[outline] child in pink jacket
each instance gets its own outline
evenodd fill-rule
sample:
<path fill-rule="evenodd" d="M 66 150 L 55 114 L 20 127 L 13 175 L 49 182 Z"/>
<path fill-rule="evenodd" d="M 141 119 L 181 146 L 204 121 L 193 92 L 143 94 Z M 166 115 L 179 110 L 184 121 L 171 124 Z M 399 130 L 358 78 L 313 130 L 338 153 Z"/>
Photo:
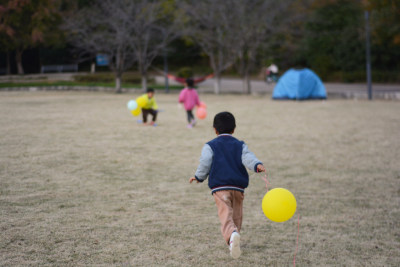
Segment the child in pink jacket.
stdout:
<path fill-rule="evenodd" d="M 194 80 L 190 78 L 189 77 L 186 81 L 186 86 L 180 93 L 179 98 L 179 102 L 184 104 L 184 107 L 187 113 L 188 126 L 186 127 L 191 128 L 196 124 L 196 122 L 192 111 L 195 106 L 199 106 L 200 102 L 198 94 L 195 88 L 194 87 Z"/>

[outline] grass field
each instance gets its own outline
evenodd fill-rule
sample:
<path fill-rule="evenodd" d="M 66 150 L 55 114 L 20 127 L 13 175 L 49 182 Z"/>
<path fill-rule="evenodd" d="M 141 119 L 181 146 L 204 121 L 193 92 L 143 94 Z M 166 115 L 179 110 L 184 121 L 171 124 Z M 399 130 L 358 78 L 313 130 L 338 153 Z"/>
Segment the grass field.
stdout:
<path fill-rule="evenodd" d="M 156 98 L 161 109 L 158 127 L 138 125 L 125 106 L 135 95 L 79 92 L 0 92 L 0 266 L 7 266 L 228 266 L 291 266 L 296 247 L 297 223 L 300 214 L 299 243 L 295 266 L 400 266 L 400 102 L 336 100 L 301 102 L 274 102 L 266 96 L 212 95 L 201 95 L 201 99 L 208 104 L 208 117 L 198 123 L 195 129 L 187 129 L 184 110 L 177 108 L 177 95 L 157 94 Z M 232 111 L 237 120 L 236 137 L 245 141 L 267 168 L 271 187 L 286 187 L 296 196 L 298 208 L 294 217 L 285 223 L 273 223 L 262 214 L 261 201 L 266 191 L 265 184 L 259 174 L 250 173 L 250 185 L 245 194 L 242 236 L 242 257 L 238 260 L 232 260 L 222 238 L 215 205 L 207 184 L 189 184 L 188 179 L 194 174 L 203 144 L 214 137 L 212 122 L 213 115 L 222 110 Z"/>
<path fill-rule="evenodd" d="M 115 82 L 87 82 L 65 81 L 43 81 L 39 82 L 31 81 L 26 82 L 0 82 L 0 88 L 13 88 L 36 87 L 52 87 L 67 86 L 72 88 L 81 86 L 97 88 L 98 87 L 107 87 L 112 89 L 115 88 Z M 123 82 L 121 87 L 127 89 L 137 88 L 141 88 L 142 85 L 137 83 L 129 83 Z M 153 83 L 148 86 L 157 89 L 165 89 L 165 85 L 158 85 Z M 170 85 L 169 88 L 171 90 L 181 90 L 184 86 L 174 85 Z"/>

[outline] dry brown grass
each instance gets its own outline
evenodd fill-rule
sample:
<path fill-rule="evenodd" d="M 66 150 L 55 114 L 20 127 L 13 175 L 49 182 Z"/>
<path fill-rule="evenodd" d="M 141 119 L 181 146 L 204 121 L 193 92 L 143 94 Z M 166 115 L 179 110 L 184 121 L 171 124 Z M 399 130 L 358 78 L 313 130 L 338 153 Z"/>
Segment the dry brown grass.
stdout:
<path fill-rule="evenodd" d="M 322 102 L 272 102 L 267 97 L 202 95 L 202 100 L 208 104 L 209 116 L 193 130 L 186 129 L 184 110 L 176 108 L 177 95 L 155 95 L 163 112 L 159 113 L 159 127 L 145 127 L 137 124 L 126 108 L 127 101 L 135 96 L 100 93 L 56 92 L 1 92 L 0 97 L 0 227 L 0 265 L 110 266 L 292 266 L 297 231 L 297 216 L 301 214 L 299 247 L 296 260 L 296 266 L 400 266 L 400 102 L 333 100 Z M 261 210 L 261 200 L 265 192 L 264 183 L 258 174 L 251 174 L 251 181 L 245 197 L 242 242 L 243 255 L 239 260 L 232 260 L 221 236 L 215 205 L 206 184 L 190 185 L 187 180 L 194 173 L 203 144 L 214 137 L 211 126 L 213 114 L 227 109 L 236 115 L 238 128 L 234 136 L 245 141 L 267 168 L 271 187 L 286 187 L 297 197 L 298 209 L 294 217 L 286 223 L 274 223 L 266 219 Z"/>

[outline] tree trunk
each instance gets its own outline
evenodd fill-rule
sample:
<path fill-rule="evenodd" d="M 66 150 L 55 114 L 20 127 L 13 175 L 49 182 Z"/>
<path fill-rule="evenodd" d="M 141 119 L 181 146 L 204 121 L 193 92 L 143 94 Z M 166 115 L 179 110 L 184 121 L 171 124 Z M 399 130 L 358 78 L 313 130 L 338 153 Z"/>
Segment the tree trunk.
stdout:
<path fill-rule="evenodd" d="M 117 49 L 117 52 L 115 58 L 115 68 L 116 86 L 116 93 L 122 93 L 121 84 L 122 77 L 123 71 L 123 63 L 121 59 L 121 54 L 120 49 Z"/>
<path fill-rule="evenodd" d="M 246 71 L 244 76 L 243 78 L 243 82 L 244 92 L 247 94 L 251 94 L 251 82 L 248 71 Z"/>
<path fill-rule="evenodd" d="M 18 74 L 24 74 L 24 71 L 22 63 L 22 58 L 23 50 L 17 49 L 16 52 L 16 59 Z"/>
<path fill-rule="evenodd" d="M 118 93 L 122 93 L 121 82 L 121 76 L 123 76 L 119 73 L 117 73 L 116 76 L 116 89 L 115 87 L 116 91 L 114 92 Z"/>
<path fill-rule="evenodd" d="M 221 90 L 221 78 L 219 72 L 216 76 L 216 78 L 214 82 L 214 93 L 216 94 L 220 94 Z"/>
<path fill-rule="evenodd" d="M 11 74 L 10 56 L 10 52 L 7 52 L 7 67 L 6 74 L 9 75 Z"/>
<path fill-rule="evenodd" d="M 242 89 L 244 94 L 247 94 L 248 90 L 248 85 L 245 77 L 242 77 Z"/>
<path fill-rule="evenodd" d="M 142 72 L 141 83 L 142 81 L 142 89 L 145 93 L 147 89 L 147 74 L 146 72 Z"/>
<path fill-rule="evenodd" d="M 96 67 L 95 62 L 92 62 L 91 65 L 91 71 L 90 71 L 93 75 L 96 71 Z"/>

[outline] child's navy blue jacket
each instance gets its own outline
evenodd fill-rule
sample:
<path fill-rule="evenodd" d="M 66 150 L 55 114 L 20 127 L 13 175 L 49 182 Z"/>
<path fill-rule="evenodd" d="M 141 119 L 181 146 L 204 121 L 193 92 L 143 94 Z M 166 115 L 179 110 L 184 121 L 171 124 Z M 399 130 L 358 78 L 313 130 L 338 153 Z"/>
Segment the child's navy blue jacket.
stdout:
<path fill-rule="evenodd" d="M 209 177 L 208 184 L 213 193 L 222 190 L 235 190 L 243 192 L 248 185 L 249 181 L 249 177 L 246 168 L 257 171 L 257 165 L 262 164 L 248 148 L 244 142 L 238 140 L 229 134 L 222 134 L 204 145 L 202 151 L 199 165 L 196 172 L 195 177 L 198 181 L 202 182 Z"/>

